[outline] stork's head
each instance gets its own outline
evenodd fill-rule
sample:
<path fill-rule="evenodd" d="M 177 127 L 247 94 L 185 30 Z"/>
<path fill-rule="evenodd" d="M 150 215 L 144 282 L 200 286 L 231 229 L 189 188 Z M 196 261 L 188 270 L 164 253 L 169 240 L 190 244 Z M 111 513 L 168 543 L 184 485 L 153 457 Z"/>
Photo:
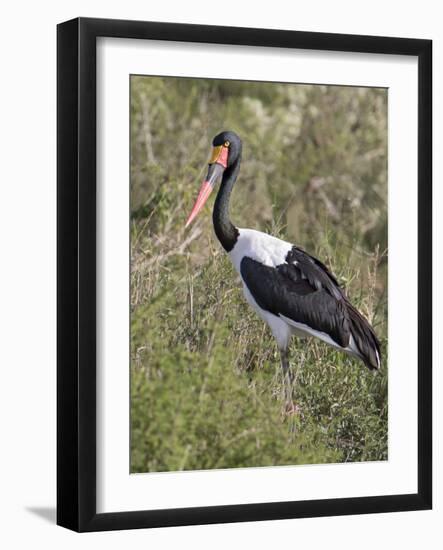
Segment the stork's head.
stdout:
<path fill-rule="evenodd" d="M 208 164 L 208 172 L 202 184 L 196 201 L 186 223 L 186 227 L 192 222 L 203 207 L 213 189 L 218 182 L 220 182 L 225 171 L 230 169 L 239 158 L 241 154 L 242 143 L 238 135 L 231 131 L 224 131 L 214 137 L 212 144 L 213 148 L 211 154 Z"/>

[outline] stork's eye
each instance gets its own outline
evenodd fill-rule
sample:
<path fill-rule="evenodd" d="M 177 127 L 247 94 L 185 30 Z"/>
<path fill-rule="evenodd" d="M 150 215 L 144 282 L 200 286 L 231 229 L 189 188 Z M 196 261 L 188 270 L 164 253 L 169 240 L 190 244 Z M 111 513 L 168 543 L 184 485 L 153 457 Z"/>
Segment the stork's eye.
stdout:
<path fill-rule="evenodd" d="M 224 145 L 225 147 L 229 147 L 230 146 L 230 142 L 229 141 L 225 141 Z"/>

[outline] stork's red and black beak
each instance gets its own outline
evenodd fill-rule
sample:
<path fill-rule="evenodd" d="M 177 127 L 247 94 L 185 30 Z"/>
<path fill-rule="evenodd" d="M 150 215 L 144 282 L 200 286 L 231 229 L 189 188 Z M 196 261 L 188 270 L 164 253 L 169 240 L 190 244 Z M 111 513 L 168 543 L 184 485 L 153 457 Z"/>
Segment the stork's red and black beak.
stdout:
<path fill-rule="evenodd" d="M 217 182 L 221 179 L 223 173 L 227 166 L 229 150 L 229 143 L 227 142 L 222 145 L 213 147 L 213 149 L 209 163 L 208 171 L 205 179 L 202 184 L 197 198 L 193 208 L 187 220 L 185 227 L 189 226 L 203 207 Z"/>

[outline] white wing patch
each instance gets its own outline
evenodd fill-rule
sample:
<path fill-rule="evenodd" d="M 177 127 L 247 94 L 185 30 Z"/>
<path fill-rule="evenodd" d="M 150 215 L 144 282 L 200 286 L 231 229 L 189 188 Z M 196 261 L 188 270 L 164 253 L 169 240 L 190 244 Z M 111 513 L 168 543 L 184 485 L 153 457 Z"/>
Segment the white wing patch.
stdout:
<path fill-rule="evenodd" d="M 345 349 L 338 344 L 327 334 L 323 332 L 313 329 L 307 325 L 303 323 L 297 322 L 283 315 L 278 315 L 282 319 L 292 327 L 298 332 L 304 333 L 306 335 L 315 337 L 321 340 L 335 348 L 341 351 L 344 351 L 352 355 L 362 358 L 361 354 L 358 349 L 352 334 L 350 336 L 349 342 L 347 347 Z"/>
<path fill-rule="evenodd" d="M 292 326 L 299 331 L 307 335 L 316 337 L 320 339 L 328 344 L 341 350 L 344 349 L 332 339 L 329 335 L 324 332 L 319 331 L 314 329 L 303 323 L 295 321 L 285 316 L 280 314 L 279 317 L 283 319 L 287 323 Z"/>

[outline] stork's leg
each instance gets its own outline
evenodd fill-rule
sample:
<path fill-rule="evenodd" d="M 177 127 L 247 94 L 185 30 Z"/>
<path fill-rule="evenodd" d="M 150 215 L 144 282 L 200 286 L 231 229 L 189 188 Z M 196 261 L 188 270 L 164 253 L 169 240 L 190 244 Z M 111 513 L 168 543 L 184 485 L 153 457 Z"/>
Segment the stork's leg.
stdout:
<path fill-rule="evenodd" d="M 285 409 L 288 414 L 292 414 L 297 411 L 297 407 L 294 403 L 294 377 L 290 366 L 288 348 L 280 349 L 281 363 L 283 374 L 284 387 L 285 395 Z"/>

